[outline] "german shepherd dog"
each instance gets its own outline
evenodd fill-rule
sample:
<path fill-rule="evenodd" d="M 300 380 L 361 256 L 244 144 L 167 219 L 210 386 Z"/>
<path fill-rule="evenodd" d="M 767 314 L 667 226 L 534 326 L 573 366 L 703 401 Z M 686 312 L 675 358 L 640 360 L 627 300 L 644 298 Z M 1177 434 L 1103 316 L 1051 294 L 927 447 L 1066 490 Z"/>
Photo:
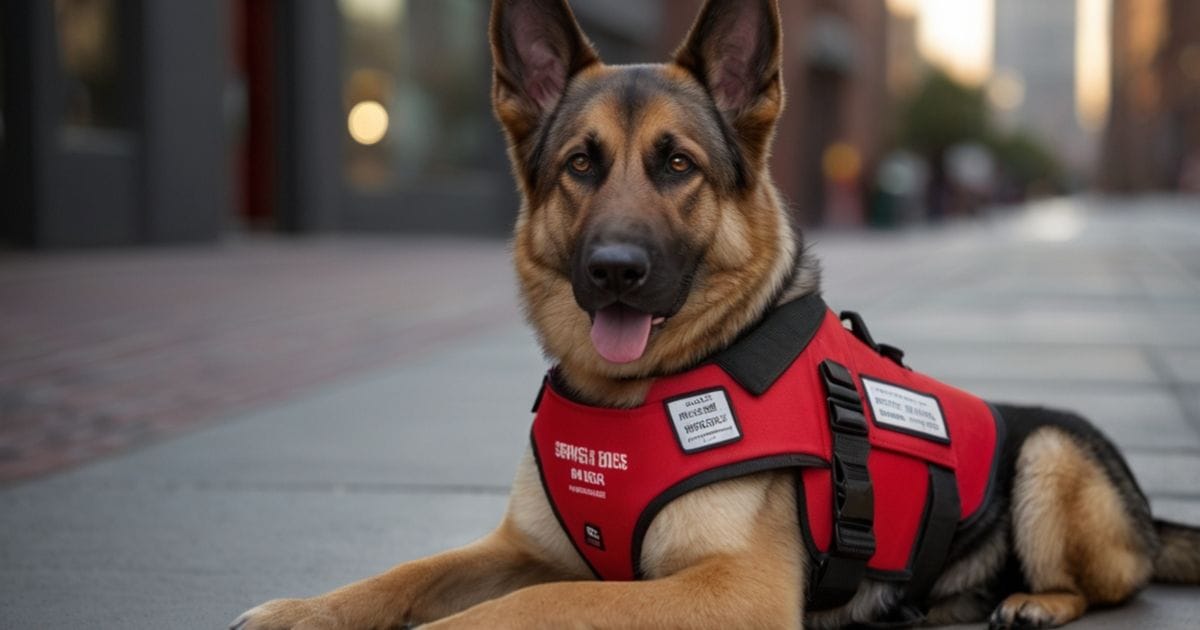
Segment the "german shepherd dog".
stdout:
<path fill-rule="evenodd" d="M 493 108 L 509 139 L 511 164 L 523 198 L 513 246 L 524 310 L 565 391 L 592 406 L 639 406 L 654 378 L 687 369 L 730 344 L 775 306 L 819 291 L 819 273 L 768 176 L 768 152 L 785 97 L 781 80 L 781 28 L 775 0 L 708 0 L 672 62 L 661 65 L 606 66 L 581 32 L 565 0 L 495 0 L 489 25 L 494 66 Z M 796 475 L 787 471 L 757 473 L 716 483 L 682 495 L 663 508 L 647 531 L 640 558 L 644 581 L 596 581 L 559 526 L 528 451 L 518 468 L 506 515 L 497 530 L 471 545 L 400 565 L 381 575 L 308 599 L 271 601 L 245 613 L 232 625 L 239 630 L 422 627 L 435 628 L 828 628 L 881 620 L 900 597 L 896 585 L 866 579 L 848 604 L 827 611 L 805 611 L 805 584 L 811 559 L 797 534 Z M 1116 449 L 1087 423 L 1067 413 L 1001 405 L 1001 415 L 1028 430 L 1009 432 L 1000 498 L 986 517 L 985 535 L 955 542 L 924 606 L 926 624 L 989 620 L 995 628 L 1055 627 L 1078 618 L 1090 607 L 1123 603 L 1151 581 L 1200 584 L 1200 530 L 1153 520 L 1145 500 Z"/>

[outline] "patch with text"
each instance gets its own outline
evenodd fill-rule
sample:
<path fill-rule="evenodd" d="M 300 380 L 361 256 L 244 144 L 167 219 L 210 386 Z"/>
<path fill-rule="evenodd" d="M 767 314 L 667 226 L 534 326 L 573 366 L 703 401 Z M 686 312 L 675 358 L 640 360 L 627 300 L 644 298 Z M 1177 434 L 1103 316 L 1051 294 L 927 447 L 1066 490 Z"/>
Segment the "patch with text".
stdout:
<path fill-rule="evenodd" d="M 692 393 L 670 399 L 665 401 L 666 411 L 679 444 L 685 453 L 694 453 L 738 441 L 743 436 L 725 390 L 720 388 L 710 390 Z"/>
<path fill-rule="evenodd" d="M 875 423 L 883 428 L 893 430 L 943 443 L 950 441 L 945 420 L 938 400 L 933 396 L 914 391 L 897 385 L 862 377 L 861 381 L 868 400 Z"/>

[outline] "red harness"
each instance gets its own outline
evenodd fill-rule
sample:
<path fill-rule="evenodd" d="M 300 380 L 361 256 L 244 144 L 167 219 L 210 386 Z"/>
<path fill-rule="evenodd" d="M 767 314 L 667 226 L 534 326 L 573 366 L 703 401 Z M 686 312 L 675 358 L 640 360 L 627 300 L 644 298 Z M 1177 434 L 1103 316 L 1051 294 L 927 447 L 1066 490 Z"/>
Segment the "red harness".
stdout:
<path fill-rule="evenodd" d="M 941 567 L 954 531 L 981 511 L 990 492 L 993 466 L 1002 436 L 1000 419 L 983 400 L 910 370 L 880 352 L 864 329 L 850 331 L 816 296 L 785 304 L 730 350 L 693 370 L 655 380 L 643 405 L 628 410 L 592 407 L 573 402 L 555 389 L 549 377 L 540 394 L 532 430 L 533 450 L 548 498 L 574 546 L 600 579 L 627 580 L 643 577 L 639 564 L 643 537 L 657 513 L 669 500 L 713 482 L 769 469 L 798 468 L 801 535 L 815 558 L 810 609 L 845 604 L 865 573 L 892 579 L 920 580 L 925 591 Z"/>

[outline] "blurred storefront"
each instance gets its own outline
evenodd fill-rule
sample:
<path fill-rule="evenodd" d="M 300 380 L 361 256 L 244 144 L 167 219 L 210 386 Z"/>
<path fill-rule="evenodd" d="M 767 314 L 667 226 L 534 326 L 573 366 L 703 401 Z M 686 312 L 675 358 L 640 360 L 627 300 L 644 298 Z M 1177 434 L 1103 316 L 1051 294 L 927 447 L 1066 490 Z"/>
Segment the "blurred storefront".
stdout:
<path fill-rule="evenodd" d="M 1200 3 L 1193 0 L 1114 0 L 1112 43 L 1112 105 L 1104 140 L 1101 176 L 1102 187 L 1113 192 L 1132 192 L 1152 190 L 1180 190 L 1200 191 Z"/>
<path fill-rule="evenodd" d="M 221 209 L 228 206 L 222 137 L 222 93 L 224 69 L 214 44 L 222 39 L 224 13 L 213 4 L 180 0 L 58 0 L 4 2 L 2 12 L 4 96 L 3 211 L 0 215 L 0 237 L 14 244 L 38 246 L 104 245 L 214 238 L 221 224 Z"/>
<path fill-rule="evenodd" d="M 479 0 L 228 0 L 15 0 L 2 4 L 3 125 L 1 129 L 4 213 L 0 223 L 0 243 L 37 247 L 99 246 L 215 240 L 227 232 L 247 229 L 305 233 L 333 230 L 405 231 L 503 234 L 510 228 L 517 202 L 499 131 L 490 112 L 490 57 L 486 36 L 488 2 Z M 789 101 L 775 152 L 776 177 L 803 221 L 859 224 L 864 218 L 860 191 L 879 159 L 886 123 L 886 7 L 876 0 L 798 0 L 784 3 Z M 701 0 L 573 0 L 577 16 L 608 62 L 620 63 L 667 57 L 693 20 Z"/>
<path fill-rule="evenodd" d="M 0 94 L 3 196 L 0 243 L 32 247 L 103 246 L 217 240 L 223 233 L 244 229 L 307 232 L 334 230 L 390 230 L 504 234 L 512 223 L 517 203 L 501 136 L 490 112 L 490 57 L 486 35 L 488 3 L 475 0 L 227 0 L 13 0 L 0 10 L 0 65 L 4 79 Z M 581 20 L 611 60 L 635 60 L 658 32 L 658 13 L 635 1 L 581 0 L 576 7 Z"/>

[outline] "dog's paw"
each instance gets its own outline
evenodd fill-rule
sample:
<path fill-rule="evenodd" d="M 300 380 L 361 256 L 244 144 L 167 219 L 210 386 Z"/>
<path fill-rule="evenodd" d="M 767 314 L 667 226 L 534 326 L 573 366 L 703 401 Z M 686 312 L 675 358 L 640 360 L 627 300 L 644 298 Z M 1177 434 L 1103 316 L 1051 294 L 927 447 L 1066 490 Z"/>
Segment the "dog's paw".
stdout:
<path fill-rule="evenodd" d="M 298 599 L 280 599 L 270 601 L 247 611 L 241 615 L 229 626 L 229 630 L 332 630 L 343 627 L 330 609 L 314 600 Z"/>
<path fill-rule="evenodd" d="M 1085 600 L 1079 595 L 1067 593 L 1048 593 L 1032 594 L 1018 593 L 1008 597 L 998 606 L 989 619 L 989 629 L 994 630 L 1021 630 L 1056 627 L 1069 622 L 1079 617 L 1086 606 Z"/>

